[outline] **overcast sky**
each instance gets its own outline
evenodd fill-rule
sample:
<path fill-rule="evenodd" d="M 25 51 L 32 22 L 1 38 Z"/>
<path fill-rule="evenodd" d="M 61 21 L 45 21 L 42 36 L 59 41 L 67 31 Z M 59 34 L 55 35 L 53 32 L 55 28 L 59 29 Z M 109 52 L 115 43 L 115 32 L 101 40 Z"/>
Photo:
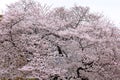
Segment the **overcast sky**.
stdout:
<path fill-rule="evenodd" d="M 41 2 L 43 4 L 53 5 L 51 6 L 54 7 L 58 7 L 63 6 L 68 8 L 75 5 L 75 4 L 78 5 L 85 6 L 89 6 L 91 10 L 91 11 L 98 12 L 102 13 L 117 25 L 117 26 L 120 25 L 120 17 L 119 19 L 120 15 L 120 9 L 119 11 L 120 5 L 120 0 L 35 0 Z M 6 7 L 6 5 L 10 5 L 8 4 L 13 3 L 16 1 L 19 1 L 17 0 L 0 0 L 0 13 L 4 12 L 4 11 Z"/>

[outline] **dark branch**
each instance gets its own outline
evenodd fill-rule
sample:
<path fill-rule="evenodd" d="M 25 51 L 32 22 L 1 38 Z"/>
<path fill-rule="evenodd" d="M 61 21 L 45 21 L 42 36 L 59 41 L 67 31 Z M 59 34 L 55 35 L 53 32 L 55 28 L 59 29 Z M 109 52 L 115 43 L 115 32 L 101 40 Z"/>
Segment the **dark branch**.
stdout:
<path fill-rule="evenodd" d="M 57 45 L 57 48 L 59 53 L 63 58 L 64 54 L 67 58 L 68 57 L 66 53 L 62 50 L 61 50 L 60 46 Z"/>
<path fill-rule="evenodd" d="M 88 67 L 86 66 L 91 67 L 92 67 L 94 62 L 95 61 L 93 61 L 86 63 L 87 62 L 82 62 L 85 67 Z"/>
<path fill-rule="evenodd" d="M 79 67 L 79 69 L 78 67 L 76 71 L 77 73 L 77 78 L 81 78 L 80 72 L 81 71 L 79 70 L 86 71 L 86 68 Z"/>

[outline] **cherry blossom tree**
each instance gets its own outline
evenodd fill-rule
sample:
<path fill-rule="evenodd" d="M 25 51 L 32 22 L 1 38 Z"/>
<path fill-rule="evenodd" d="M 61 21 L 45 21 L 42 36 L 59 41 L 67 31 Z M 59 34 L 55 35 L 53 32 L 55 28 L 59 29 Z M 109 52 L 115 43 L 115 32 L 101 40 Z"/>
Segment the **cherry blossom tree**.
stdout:
<path fill-rule="evenodd" d="M 69 9 L 66 9 L 63 7 L 51 9 L 47 6 L 43 6 L 39 3 L 31 0 L 21 0 L 15 3 L 8 6 L 8 9 L 4 15 L 0 23 L 0 60 L 1 65 L 0 66 L 0 77 L 13 78 L 19 76 L 27 78 L 28 77 L 33 77 L 38 78 L 42 80 L 46 79 L 47 80 L 60 80 L 58 79 L 67 80 L 78 80 L 76 79 L 83 80 L 115 80 L 120 79 L 119 74 L 120 72 L 119 67 L 120 67 L 119 63 L 120 55 L 119 45 L 120 40 L 119 38 L 120 34 L 120 30 L 114 27 L 113 23 L 106 19 L 105 19 L 103 15 L 90 12 L 89 7 L 75 6 Z"/>

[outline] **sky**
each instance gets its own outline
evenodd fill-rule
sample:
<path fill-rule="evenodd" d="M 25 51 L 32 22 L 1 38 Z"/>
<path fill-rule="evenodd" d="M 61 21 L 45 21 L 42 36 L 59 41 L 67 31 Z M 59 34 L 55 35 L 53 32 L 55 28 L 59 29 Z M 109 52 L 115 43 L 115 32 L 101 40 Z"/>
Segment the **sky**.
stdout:
<path fill-rule="evenodd" d="M 120 15 L 120 9 L 119 11 L 120 5 L 120 0 L 35 0 L 38 1 L 42 4 L 46 4 L 51 6 L 54 7 L 62 7 L 60 6 L 68 8 L 74 6 L 76 3 L 76 5 L 87 6 L 91 8 L 89 9 L 93 12 L 95 12 L 102 13 L 104 15 L 106 15 L 104 16 L 110 19 L 110 20 L 116 24 L 116 26 L 120 26 L 120 17 L 119 19 Z M 3 13 L 6 9 L 6 5 L 8 5 L 17 1 L 19 0 L 0 0 L 0 13 Z"/>

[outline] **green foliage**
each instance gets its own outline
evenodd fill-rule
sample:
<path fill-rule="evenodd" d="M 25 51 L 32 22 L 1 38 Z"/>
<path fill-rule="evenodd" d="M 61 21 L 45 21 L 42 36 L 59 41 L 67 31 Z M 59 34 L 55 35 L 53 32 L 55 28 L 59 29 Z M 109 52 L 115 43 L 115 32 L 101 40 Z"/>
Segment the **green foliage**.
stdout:
<path fill-rule="evenodd" d="M 20 77 L 15 77 L 14 80 L 26 80 L 24 78 Z"/>
<path fill-rule="evenodd" d="M 8 80 L 4 77 L 0 79 L 1 80 Z"/>
<path fill-rule="evenodd" d="M 28 78 L 25 80 L 40 80 L 37 78 Z"/>
<path fill-rule="evenodd" d="M 8 78 L 10 79 L 4 77 L 0 79 L 1 80 L 40 80 L 37 78 L 28 78 L 18 77 L 12 78 L 14 79 Z"/>

